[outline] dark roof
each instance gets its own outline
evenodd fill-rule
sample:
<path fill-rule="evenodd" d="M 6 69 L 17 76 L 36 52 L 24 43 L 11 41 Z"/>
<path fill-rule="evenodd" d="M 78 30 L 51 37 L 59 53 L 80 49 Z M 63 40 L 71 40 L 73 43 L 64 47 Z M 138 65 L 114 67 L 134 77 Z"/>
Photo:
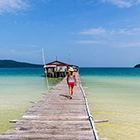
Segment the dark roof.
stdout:
<path fill-rule="evenodd" d="M 69 66 L 71 65 L 57 60 L 54 61 L 50 62 L 46 64 L 45 65 L 45 66 L 50 65 L 63 66 Z"/>

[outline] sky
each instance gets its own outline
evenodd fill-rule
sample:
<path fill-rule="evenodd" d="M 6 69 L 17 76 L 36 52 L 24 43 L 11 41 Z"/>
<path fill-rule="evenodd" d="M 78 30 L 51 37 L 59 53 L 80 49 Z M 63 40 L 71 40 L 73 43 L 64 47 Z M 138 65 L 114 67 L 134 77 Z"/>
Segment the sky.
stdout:
<path fill-rule="evenodd" d="M 0 60 L 10 59 L 22 62 L 26 62 L 38 64 L 43 64 L 42 55 L 42 47 L 44 50 L 45 62 L 47 63 L 56 60 L 77 65 L 81 67 L 132 67 L 135 65 L 140 63 L 140 0 L 0 0 Z"/>

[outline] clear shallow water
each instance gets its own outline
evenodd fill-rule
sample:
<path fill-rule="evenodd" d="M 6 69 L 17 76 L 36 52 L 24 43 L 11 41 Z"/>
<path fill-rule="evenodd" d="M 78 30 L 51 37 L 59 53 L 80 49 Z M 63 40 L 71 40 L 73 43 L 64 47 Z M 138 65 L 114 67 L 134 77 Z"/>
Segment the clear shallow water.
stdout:
<path fill-rule="evenodd" d="M 91 112 L 95 120 L 109 119 L 109 123 L 101 123 L 95 124 L 97 129 L 99 133 L 99 137 L 104 138 L 108 138 L 108 140 L 139 140 L 140 138 L 140 83 L 140 69 L 128 68 L 81 68 L 80 71 L 81 79 L 83 83 L 84 89 L 87 94 L 88 99 Z"/>
<path fill-rule="evenodd" d="M 89 105 L 94 118 L 96 120 L 108 119 L 110 121 L 107 123 L 101 123 L 95 124 L 101 138 L 105 137 L 109 140 L 139 140 L 140 138 L 139 133 L 140 135 L 140 69 L 126 68 L 80 68 L 80 73 L 82 82 L 84 89 L 87 94 Z M 4 132 L 8 129 L 10 129 L 10 125 L 9 120 L 16 119 L 20 119 L 25 113 L 28 108 L 32 106 L 33 102 L 37 102 L 38 100 L 42 98 L 42 93 L 47 93 L 47 87 L 45 78 L 43 76 L 43 68 L 38 68 L 34 69 L 27 68 L 25 69 L 0 69 L 0 133 Z M 53 79 L 49 79 L 50 86 L 54 85 L 60 80 Z"/>
<path fill-rule="evenodd" d="M 42 97 L 44 95 L 42 94 L 47 92 L 47 87 L 45 78 L 43 76 L 43 68 L 26 68 L 16 69 L 12 68 L 14 69 L 0 69 L 0 133 L 4 132 L 8 129 L 10 129 L 11 123 L 10 125 L 9 120 L 15 119 L 19 119 L 24 115 L 26 110 L 34 104 L 32 103 L 39 101 Z M 59 80 L 54 79 L 52 79 L 48 81 L 51 87 L 52 86 L 56 84 Z"/>

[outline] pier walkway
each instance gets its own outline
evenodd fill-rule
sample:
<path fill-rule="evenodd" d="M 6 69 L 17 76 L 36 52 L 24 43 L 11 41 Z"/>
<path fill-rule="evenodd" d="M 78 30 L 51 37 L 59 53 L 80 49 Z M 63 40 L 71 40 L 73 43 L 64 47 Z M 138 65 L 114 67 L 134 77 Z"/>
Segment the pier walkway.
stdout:
<path fill-rule="evenodd" d="M 66 82 L 66 78 L 64 78 L 61 82 L 49 90 L 49 92 L 45 94 L 44 95 L 43 99 L 36 103 L 29 109 L 27 111 L 25 115 L 12 126 L 15 130 L 9 130 L 6 132 L 0 135 L 0 140 L 96 140 L 94 132 L 89 119 L 90 117 L 88 116 L 85 98 L 83 94 L 83 90 L 81 88 L 80 84 L 80 80 L 77 80 L 78 82 L 77 86 L 75 86 L 74 95 L 73 94 L 73 99 L 69 99 L 69 95 L 68 88 Z"/>

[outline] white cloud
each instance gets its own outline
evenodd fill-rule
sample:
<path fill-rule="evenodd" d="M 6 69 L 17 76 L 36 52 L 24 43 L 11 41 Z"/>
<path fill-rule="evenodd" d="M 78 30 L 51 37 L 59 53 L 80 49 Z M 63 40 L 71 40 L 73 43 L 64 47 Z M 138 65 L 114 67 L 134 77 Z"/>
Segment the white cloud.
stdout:
<path fill-rule="evenodd" d="M 77 1 L 84 2 L 89 5 L 94 5 L 104 3 L 108 3 L 118 6 L 116 7 L 124 8 L 128 8 L 133 6 L 136 5 L 140 4 L 140 0 L 79 0 Z"/>
<path fill-rule="evenodd" d="M 129 36 L 134 35 L 140 35 L 140 28 L 135 28 L 131 29 L 120 29 L 113 32 L 112 30 L 110 33 L 112 32 L 112 34 L 116 35 L 114 34 L 125 35 Z"/>
<path fill-rule="evenodd" d="M 135 40 L 131 41 L 124 41 L 116 40 L 118 41 L 114 40 L 102 40 L 102 39 L 97 41 L 95 40 L 79 40 L 74 43 L 85 45 L 85 44 L 90 45 L 95 45 L 97 47 L 98 46 L 113 47 L 127 48 L 128 47 L 140 47 L 140 41 L 133 41 Z"/>
<path fill-rule="evenodd" d="M 106 32 L 106 30 L 104 28 L 98 27 L 100 28 L 97 28 L 85 30 L 79 33 L 82 34 L 84 34 L 87 35 L 85 34 L 90 35 L 95 35 L 99 34 L 98 35 L 107 33 Z"/>
<path fill-rule="evenodd" d="M 119 7 L 123 8 L 124 7 L 128 8 L 139 3 L 140 3 L 140 0 L 101 0 L 101 2 L 106 3 L 111 3 Z"/>
<path fill-rule="evenodd" d="M 0 14 L 5 13 L 13 13 L 20 10 L 23 10 L 29 7 L 29 3 L 28 5 L 27 0 L 0 0 Z"/>
<path fill-rule="evenodd" d="M 140 36 L 140 28 L 124 29 L 107 29 L 99 27 L 100 28 L 95 28 L 87 30 L 84 30 L 80 32 L 80 36 L 81 35 L 83 36 L 83 40 L 80 40 L 76 41 L 76 43 L 81 44 L 89 44 L 87 45 L 93 44 L 97 46 L 120 47 L 140 47 L 140 42 L 138 36 Z M 86 38 L 88 37 L 89 39 Z"/>
<path fill-rule="evenodd" d="M 17 50 L 4 48 L 0 48 L 0 51 L 7 52 L 18 53 L 16 54 L 27 53 L 29 54 L 34 53 L 41 53 L 42 52 L 41 48 L 40 50 L 30 50 L 32 51 L 27 50 L 29 51 L 23 50 L 24 51 L 20 50 L 21 51 Z M 34 46 L 32 45 L 23 45 L 27 47 L 27 46 L 31 47 L 29 46 Z"/>
<path fill-rule="evenodd" d="M 104 41 L 92 40 L 79 40 L 77 41 L 76 42 L 76 43 L 81 44 L 98 44 L 99 45 L 100 44 L 104 44 L 105 42 Z"/>
<path fill-rule="evenodd" d="M 110 30 L 104 29 L 106 28 L 98 27 L 100 28 L 96 28 L 84 30 L 80 32 L 80 34 L 85 35 L 101 35 L 99 36 L 106 35 L 119 35 L 117 34 L 122 35 L 135 35 L 139 34 L 140 36 L 140 28 L 127 29 L 123 29 L 113 30 L 115 29 Z"/>
<path fill-rule="evenodd" d="M 125 42 L 121 41 L 117 41 L 119 42 L 111 41 L 113 42 L 110 42 L 111 43 L 111 47 L 119 47 L 123 48 L 132 47 L 140 47 L 140 41 L 123 41 Z M 108 46 L 110 46 L 109 42 L 108 42 Z"/>

